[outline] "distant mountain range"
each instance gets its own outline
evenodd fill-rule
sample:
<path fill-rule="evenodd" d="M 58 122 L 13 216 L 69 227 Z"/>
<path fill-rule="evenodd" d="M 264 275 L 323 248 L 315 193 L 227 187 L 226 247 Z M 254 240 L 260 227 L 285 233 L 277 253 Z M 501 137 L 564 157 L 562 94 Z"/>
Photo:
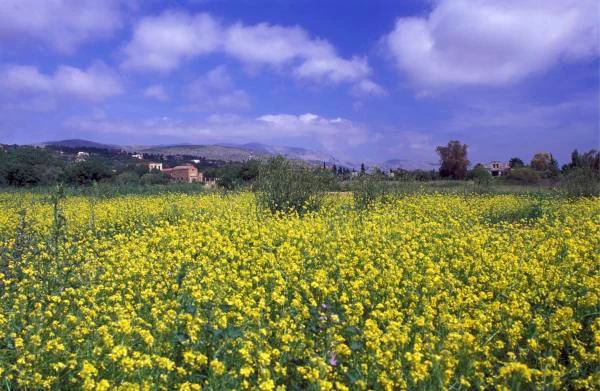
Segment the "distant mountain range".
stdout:
<path fill-rule="evenodd" d="M 35 144 L 37 146 L 62 146 L 72 148 L 94 148 L 117 149 L 129 152 L 170 155 L 186 155 L 199 156 L 212 160 L 235 161 L 245 161 L 252 158 L 268 158 L 273 156 L 282 155 L 289 159 L 303 161 L 314 164 L 326 164 L 329 168 L 333 165 L 356 169 L 360 168 L 360 162 L 354 162 L 342 161 L 331 155 L 323 152 L 297 147 L 276 146 L 259 143 L 235 144 L 220 144 L 204 145 L 188 144 L 166 145 L 123 145 L 105 144 L 87 140 L 77 139 L 67 139 L 69 140 L 52 141 Z M 423 168 L 437 168 L 436 163 L 428 162 L 416 162 L 403 159 L 393 159 L 381 162 L 364 161 L 367 167 L 378 167 L 385 170 L 402 167 L 406 169 Z"/>
<path fill-rule="evenodd" d="M 44 142 L 35 144 L 33 145 L 41 147 L 52 146 L 61 146 L 71 148 L 89 148 L 112 149 L 121 149 L 123 148 L 117 145 L 113 145 L 105 144 L 87 140 L 79 139 L 70 139 L 66 140 L 54 141 Z"/>
<path fill-rule="evenodd" d="M 51 141 L 35 144 L 40 147 L 53 146 L 75 148 L 95 148 L 118 149 L 130 152 L 170 155 L 187 155 L 200 156 L 212 160 L 235 161 L 245 161 L 252 158 L 268 158 L 273 156 L 282 155 L 289 159 L 303 161 L 315 164 L 321 164 L 354 167 L 354 164 L 342 162 L 331 155 L 323 152 L 306 149 L 306 148 L 274 146 L 260 143 L 236 144 L 197 145 L 193 144 L 161 145 L 120 145 L 104 144 L 82 139 L 70 139 L 68 140 Z"/>

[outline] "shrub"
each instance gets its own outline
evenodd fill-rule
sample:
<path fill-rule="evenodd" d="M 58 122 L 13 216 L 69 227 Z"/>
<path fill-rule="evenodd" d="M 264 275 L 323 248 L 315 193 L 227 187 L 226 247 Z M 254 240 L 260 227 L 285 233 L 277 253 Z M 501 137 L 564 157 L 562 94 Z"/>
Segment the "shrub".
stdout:
<path fill-rule="evenodd" d="M 361 176 L 358 181 L 355 182 L 355 187 L 353 192 L 354 202 L 356 209 L 368 209 L 376 200 L 381 198 L 386 192 L 385 183 L 372 176 Z"/>
<path fill-rule="evenodd" d="M 89 160 L 87 161 L 79 162 L 69 166 L 64 175 L 67 183 L 73 185 L 89 185 L 94 182 L 98 182 L 110 178 L 112 175 L 111 171 L 101 162 L 97 160 Z"/>
<path fill-rule="evenodd" d="M 515 168 L 509 171 L 509 172 L 505 178 L 508 181 L 515 182 L 521 184 L 537 184 L 540 179 L 539 175 L 534 169 L 528 168 L 522 167 L 524 168 Z"/>
<path fill-rule="evenodd" d="M 137 184 L 139 183 L 140 178 L 136 172 L 131 171 L 127 171 L 120 174 L 115 177 L 115 183 L 122 186 L 126 185 Z"/>
<path fill-rule="evenodd" d="M 508 209 L 504 210 L 502 209 L 493 211 L 486 216 L 492 224 L 498 224 L 503 222 L 510 223 L 514 223 L 526 221 L 533 221 L 540 218 L 543 214 L 543 208 L 541 203 L 539 200 L 515 209 Z"/>
<path fill-rule="evenodd" d="M 144 174 L 141 178 L 141 183 L 147 185 L 153 185 L 160 184 L 165 185 L 169 183 L 171 179 L 169 175 L 163 172 L 159 172 L 157 173 L 150 173 Z"/>
<path fill-rule="evenodd" d="M 488 190 L 492 180 L 492 176 L 487 169 L 480 165 L 478 165 L 472 170 L 467 174 L 467 179 L 473 180 L 475 188 L 475 190 L 480 192 Z"/>
<path fill-rule="evenodd" d="M 588 167 L 578 167 L 570 169 L 568 173 L 564 175 L 560 183 L 560 187 L 570 196 L 578 197 L 581 196 L 591 196 L 600 195 L 600 176 L 598 170 Z"/>
<path fill-rule="evenodd" d="M 300 213 L 317 210 L 320 208 L 323 196 L 325 191 L 332 180 L 330 171 L 319 168 L 315 169 L 301 163 L 290 161 L 281 156 L 277 156 L 260 165 L 256 189 L 258 205 L 271 211 L 294 211 Z"/>

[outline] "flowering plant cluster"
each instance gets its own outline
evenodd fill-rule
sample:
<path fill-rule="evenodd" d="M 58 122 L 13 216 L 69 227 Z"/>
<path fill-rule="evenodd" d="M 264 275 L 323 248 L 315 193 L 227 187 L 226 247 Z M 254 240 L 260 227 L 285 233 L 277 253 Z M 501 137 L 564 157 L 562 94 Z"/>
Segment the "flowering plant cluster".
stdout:
<path fill-rule="evenodd" d="M 257 211 L 252 193 L 228 196 L 206 195 L 125 196 L 108 199 L 69 197 L 53 205 L 37 195 L 0 195 L 0 387 L 8 389 L 178 389 L 182 390 L 219 389 L 339 389 L 595 389 L 600 381 L 600 198 L 574 200 L 548 197 L 541 200 L 515 195 L 414 195 L 377 201 L 370 209 L 356 210 L 351 196 L 329 195 L 320 210 L 299 215 Z M 533 217 L 518 217 L 534 203 L 540 212 Z"/>

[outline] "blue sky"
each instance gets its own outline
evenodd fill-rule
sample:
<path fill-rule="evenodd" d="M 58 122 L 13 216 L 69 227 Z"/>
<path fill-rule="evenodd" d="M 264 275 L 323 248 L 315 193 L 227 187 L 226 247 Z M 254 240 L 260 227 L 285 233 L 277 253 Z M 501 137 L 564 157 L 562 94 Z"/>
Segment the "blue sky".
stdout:
<path fill-rule="evenodd" d="M 527 162 L 535 152 L 551 151 L 561 164 L 567 162 L 571 150 L 600 148 L 599 6 L 595 0 L 479 0 L 401 1 L 215 0 L 143 1 L 96 0 L 3 0 L 0 4 L 0 143 L 28 143 L 69 138 L 82 138 L 120 144 L 196 143 L 200 144 L 257 142 L 304 147 L 325 151 L 343 160 L 377 162 L 398 158 L 405 167 L 425 167 L 437 161 L 435 147 L 456 138 L 468 144 L 472 163 L 520 157 Z"/>

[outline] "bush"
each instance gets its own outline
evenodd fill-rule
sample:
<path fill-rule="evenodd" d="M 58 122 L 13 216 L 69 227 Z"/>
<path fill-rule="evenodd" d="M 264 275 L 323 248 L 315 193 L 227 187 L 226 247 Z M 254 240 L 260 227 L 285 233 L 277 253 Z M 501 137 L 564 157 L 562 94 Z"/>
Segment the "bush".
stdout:
<path fill-rule="evenodd" d="M 598 170 L 588 167 L 578 167 L 570 169 L 566 175 L 564 175 L 560 183 L 560 187 L 570 196 L 578 197 L 581 196 L 595 196 L 600 195 L 600 176 Z"/>
<path fill-rule="evenodd" d="M 487 169 L 480 165 L 478 165 L 472 170 L 467 174 L 467 179 L 473 180 L 475 188 L 475 190 L 480 192 L 488 190 L 492 180 L 492 176 Z"/>
<path fill-rule="evenodd" d="M 323 196 L 325 191 L 332 181 L 331 173 L 325 170 L 312 168 L 306 165 L 288 160 L 281 156 L 277 156 L 260 165 L 256 189 L 258 205 L 273 212 L 280 211 L 286 212 L 293 211 L 300 213 L 317 210 L 320 208 Z"/>
<path fill-rule="evenodd" d="M 541 202 L 538 200 L 527 205 L 514 209 L 503 210 L 503 209 L 493 211 L 487 215 L 488 220 L 493 224 L 505 223 L 530 222 L 534 221 L 542 217 L 544 211 Z"/>
<path fill-rule="evenodd" d="M 540 178 L 539 174 L 534 170 L 530 168 L 524 168 L 515 168 L 509 171 L 509 172 L 505 178 L 508 182 L 509 181 L 521 184 L 536 184 L 539 182 Z"/>
<path fill-rule="evenodd" d="M 87 185 L 107 179 L 109 179 L 112 175 L 111 171 L 102 162 L 95 160 L 90 160 L 86 161 L 80 162 L 70 165 L 65 173 L 65 179 L 68 184 L 75 185 Z"/>
<path fill-rule="evenodd" d="M 140 178 L 136 172 L 131 171 L 127 171 L 120 174 L 115 177 L 115 182 L 116 184 L 121 186 L 134 184 L 138 184 L 140 180 Z"/>
<path fill-rule="evenodd" d="M 155 173 L 148 173 L 143 175 L 140 180 L 142 184 L 149 185 L 165 185 L 169 183 L 171 179 L 169 175 L 163 172 L 157 172 Z"/>
<path fill-rule="evenodd" d="M 386 192 L 386 187 L 385 183 L 372 176 L 361 176 L 355 183 L 353 194 L 354 202 L 356 209 L 367 209 L 377 200 L 381 198 Z"/>

